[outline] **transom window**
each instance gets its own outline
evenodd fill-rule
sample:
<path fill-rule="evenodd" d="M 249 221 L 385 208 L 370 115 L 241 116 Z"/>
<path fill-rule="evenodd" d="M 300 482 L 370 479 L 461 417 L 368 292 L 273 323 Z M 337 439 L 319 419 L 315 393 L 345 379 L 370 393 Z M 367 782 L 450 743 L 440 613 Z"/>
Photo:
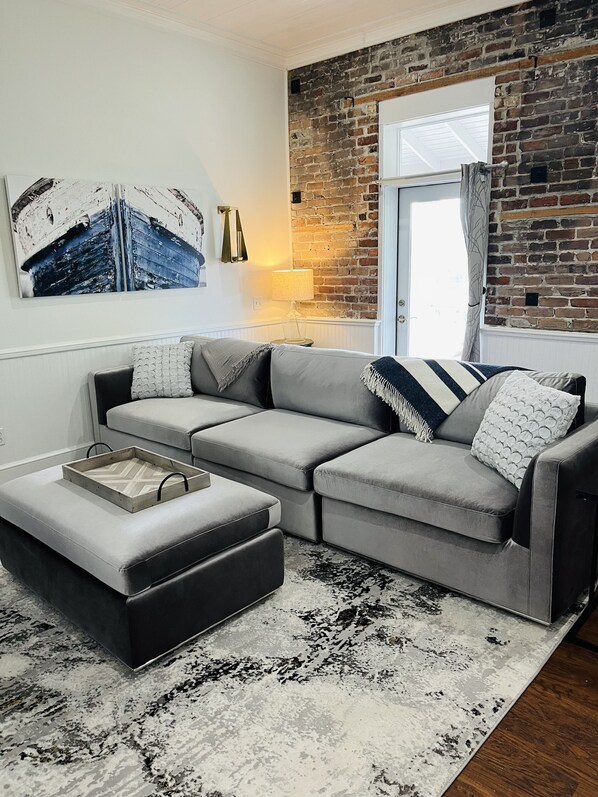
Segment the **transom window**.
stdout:
<path fill-rule="evenodd" d="M 398 98 L 380 103 L 380 114 L 382 149 L 382 180 L 393 180 L 456 172 L 460 172 L 461 164 L 487 160 L 489 155 L 492 102 L 494 90 L 493 81 L 479 80 Z"/>
<path fill-rule="evenodd" d="M 396 125 L 396 140 L 399 177 L 458 170 L 461 164 L 485 160 L 487 156 L 489 119 L 489 106 L 480 107 L 403 122 Z"/>

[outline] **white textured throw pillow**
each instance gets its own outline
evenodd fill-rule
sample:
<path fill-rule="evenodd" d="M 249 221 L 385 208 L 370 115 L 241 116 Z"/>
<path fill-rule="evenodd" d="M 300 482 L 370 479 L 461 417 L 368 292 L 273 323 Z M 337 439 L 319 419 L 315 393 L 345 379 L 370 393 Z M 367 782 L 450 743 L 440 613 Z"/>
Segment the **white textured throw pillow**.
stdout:
<path fill-rule="evenodd" d="M 541 385 L 523 372 L 515 371 L 510 375 L 488 407 L 472 443 L 472 453 L 479 461 L 496 470 L 519 489 L 528 466 L 533 457 L 549 445 L 565 436 L 577 412 L 580 402 L 580 397 Z"/>
<path fill-rule="evenodd" d="M 193 395 L 193 391 L 191 383 L 190 364 L 194 345 L 192 341 L 187 341 L 175 344 L 159 345 L 138 345 L 133 347 L 133 354 L 134 366 L 131 394 L 133 399 L 143 399 L 157 397 L 189 397 Z"/>

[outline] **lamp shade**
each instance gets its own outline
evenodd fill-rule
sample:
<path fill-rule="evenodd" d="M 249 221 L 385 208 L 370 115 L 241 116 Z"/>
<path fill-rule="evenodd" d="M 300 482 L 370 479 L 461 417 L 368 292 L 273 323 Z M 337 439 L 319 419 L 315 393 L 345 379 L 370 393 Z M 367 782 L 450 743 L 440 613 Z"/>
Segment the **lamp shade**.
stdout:
<path fill-rule="evenodd" d="M 284 269 L 272 271 L 272 299 L 279 301 L 308 301 L 314 299 L 313 276 L 313 269 Z"/>

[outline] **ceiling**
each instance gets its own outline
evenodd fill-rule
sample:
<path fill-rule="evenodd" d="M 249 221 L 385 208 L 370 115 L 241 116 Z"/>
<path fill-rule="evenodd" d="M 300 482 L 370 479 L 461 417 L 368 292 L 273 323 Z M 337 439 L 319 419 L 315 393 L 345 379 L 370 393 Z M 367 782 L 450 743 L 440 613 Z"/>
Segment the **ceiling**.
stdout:
<path fill-rule="evenodd" d="M 514 0 L 83 0 L 89 4 L 117 13 L 176 29 L 232 47 L 240 54 L 284 69 L 303 65 L 436 26 L 512 5 Z"/>

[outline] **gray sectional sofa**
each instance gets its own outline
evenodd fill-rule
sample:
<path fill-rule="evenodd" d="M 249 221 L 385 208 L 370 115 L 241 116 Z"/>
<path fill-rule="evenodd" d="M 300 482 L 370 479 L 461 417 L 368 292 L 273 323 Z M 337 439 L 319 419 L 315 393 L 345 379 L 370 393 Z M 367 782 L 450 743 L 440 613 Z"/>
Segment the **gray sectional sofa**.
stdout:
<path fill-rule="evenodd" d="M 583 399 L 574 427 L 565 439 L 544 450 L 530 466 L 520 490 L 470 455 L 471 442 L 486 410 L 507 374 L 496 375 L 466 398 L 438 429 L 433 444 L 420 443 L 400 426 L 388 407 L 365 388 L 359 379 L 364 366 L 376 357 L 355 352 L 283 346 L 262 353 L 233 385 L 220 393 L 201 352 L 211 338 L 193 337 L 192 382 L 195 395 L 189 398 L 131 400 L 132 367 L 91 373 L 89 382 L 96 438 L 114 447 L 139 445 L 263 490 L 281 500 L 283 530 L 316 542 L 320 540 L 547 624 L 564 612 L 588 584 L 594 516 L 592 506 L 576 497 L 576 492 L 598 480 L 598 421 L 584 422 Z M 585 379 L 577 374 L 530 372 L 540 382 L 584 397 Z"/>

